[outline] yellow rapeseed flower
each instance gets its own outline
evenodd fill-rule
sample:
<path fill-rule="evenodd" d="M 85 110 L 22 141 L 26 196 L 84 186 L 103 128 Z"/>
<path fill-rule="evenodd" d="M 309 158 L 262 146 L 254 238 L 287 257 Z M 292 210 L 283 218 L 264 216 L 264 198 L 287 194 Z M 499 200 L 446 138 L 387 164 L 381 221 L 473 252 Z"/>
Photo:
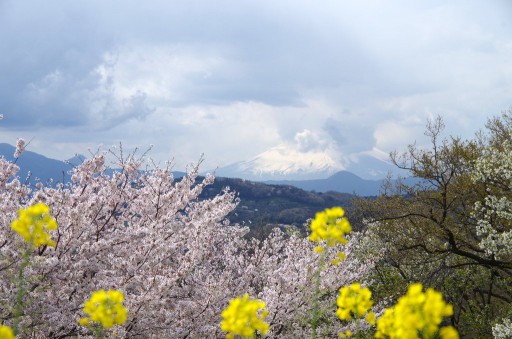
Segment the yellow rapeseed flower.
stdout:
<path fill-rule="evenodd" d="M 354 318 L 362 318 L 366 315 L 365 319 L 371 324 L 374 325 L 375 321 L 375 314 L 371 310 L 373 303 L 371 299 L 371 292 L 368 287 L 361 288 L 360 283 L 354 283 L 349 286 L 345 286 L 341 288 L 337 302 L 338 308 L 336 313 L 341 320 L 350 320 Z"/>
<path fill-rule="evenodd" d="M 0 339 L 15 339 L 14 333 L 12 329 L 9 327 L 4 325 L 0 325 Z"/>
<path fill-rule="evenodd" d="M 422 285 L 418 283 L 410 286 L 406 295 L 400 298 L 398 302 L 394 307 L 386 309 L 382 317 L 377 320 L 377 327 L 376 338 L 434 338 L 438 332 L 442 339 L 458 339 L 458 334 L 456 330 L 450 326 L 439 329 L 439 325 L 444 317 L 453 315 L 453 309 L 451 305 L 445 303 L 440 293 L 430 288 L 424 294 Z"/>
<path fill-rule="evenodd" d="M 88 317 L 80 319 L 79 324 L 85 326 L 89 325 L 92 323 L 99 323 L 103 328 L 108 329 L 117 324 L 121 325 L 127 320 L 127 311 L 123 304 L 124 298 L 122 292 L 115 290 L 111 290 L 107 291 L 103 290 L 92 292 L 91 298 L 85 302 L 83 310 L 88 316 Z"/>
<path fill-rule="evenodd" d="M 336 254 L 336 258 L 331 260 L 331 262 L 332 264 L 337 266 L 341 262 L 345 260 L 346 256 L 347 255 L 343 252 L 340 252 Z"/>
<path fill-rule="evenodd" d="M 457 330 L 452 326 L 444 326 L 446 327 L 442 327 L 439 332 L 442 339 L 459 339 L 459 336 Z"/>
<path fill-rule="evenodd" d="M 365 319 L 368 323 L 372 325 L 372 326 L 375 325 L 376 321 L 376 317 L 374 312 L 370 312 L 366 315 Z"/>
<path fill-rule="evenodd" d="M 338 334 L 340 338 L 349 338 L 353 336 L 353 335 L 352 331 L 348 330 L 344 331 L 346 332 L 339 332 Z"/>
<path fill-rule="evenodd" d="M 351 226 L 347 218 L 344 217 L 345 211 L 340 207 L 334 207 L 323 210 L 325 211 L 316 213 L 315 218 L 311 223 L 311 234 L 308 239 L 314 242 L 321 242 L 325 241 L 328 247 L 331 247 L 339 243 L 341 244 L 345 244 L 349 241 L 345 237 L 345 235 L 351 232 Z M 317 252 L 321 252 L 318 248 L 319 246 L 314 250 Z"/>
<path fill-rule="evenodd" d="M 227 307 L 222 313 L 221 315 L 223 319 L 221 322 L 220 326 L 223 331 L 227 333 L 226 338 L 231 339 L 237 335 L 246 338 L 253 338 L 257 330 L 264 335 L 268 332 L 269 326 L 264 320 L 268 313 L 265 302 L 258 300 L 251 299 L 247 293 L 244 296 L 232 299 Z"/>
<path fill-rule="evenodd" d="M 18 218 L 11 223 L 11 228 L 23 237 L 26 242 L 33 245 L 34 247 L 38 247 L 42 245 L 46 245 L 55 247 L 56 243 L 52 240 L 48 231 L 51 230 L 56 230 L 58 227 L 56 220 L 49 215 L 49 207 L 43 203 L 39 203 L 25 209 L 18 210 Z"/>

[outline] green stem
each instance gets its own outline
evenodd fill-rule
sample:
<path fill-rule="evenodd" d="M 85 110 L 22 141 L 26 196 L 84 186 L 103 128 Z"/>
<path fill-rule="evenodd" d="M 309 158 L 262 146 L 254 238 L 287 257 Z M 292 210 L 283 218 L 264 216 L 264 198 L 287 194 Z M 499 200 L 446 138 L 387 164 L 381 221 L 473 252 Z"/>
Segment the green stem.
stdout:
<path fill-rule="evenodd" d="M 316 331 L 317 329 L 319 317 L 319 305 L 320 289 L 321 273 L 323 270 L 325 263 L 327 249 L 325 249 L 321 254 L 316 272 L 315 273 L 315 289 L 313 301 L 313 316 L 311 324 L 312 328 L 312 334 L 311 339 L 315 339 L 317 335 Z"/>
<path fill-rule="evenodd" d="M 22 262 L 19 270 L 17 279 L 18 287 L 16 297 L 16 302 L 14 311 L 13 330 L 15 337 L 19 334 L 19 326 L 21 319 L 22 314 L 23 316 L 24 310 L 24 304 L 23 300 L 26 293 L 25 285 L 24 272 L 29 263 L 31 248 L 30 246 L 22 255 Z"/>
<path fill-rule="evenodd" d="M 95 338 L 98 339 L 102 339 L 103 337 L 103 327 L 100 325 L 96 325 L 95 330 Z"/>

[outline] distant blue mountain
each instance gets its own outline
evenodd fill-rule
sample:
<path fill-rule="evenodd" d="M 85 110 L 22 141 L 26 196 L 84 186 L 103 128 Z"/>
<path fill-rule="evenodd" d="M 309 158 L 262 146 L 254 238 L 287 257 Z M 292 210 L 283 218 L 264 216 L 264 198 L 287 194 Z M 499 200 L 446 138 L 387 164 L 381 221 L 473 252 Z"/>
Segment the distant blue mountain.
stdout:
<path fill-rule="evenodd" d="M 381 187 L 383 180 L 369 180 L 363 179 L 356 175 L 347 171 L 340 171 L 325 179 L 305 180 L 290 180 L 268 181 L 264 182 L 268 184 L 274 184 L 289 185 L 297 187 L 307 191 L 327 192 L 330 191 L 348 193 L 353 193 L 362 196 L 371 196 L 378 195 L 380 187 Z"/>
<path fill-rule="evenodd" d="M 25 150 L 16 161 L 16 165 L 20 167 L 20 171 L 18 172 L 18 176 L 22 182 L 28 180 L 28 183 L 35 184 L 38 180 L 45 183 L 51 180 L 55 183 L 70 181 L 70 171 L 75 167 L 81 164 L 86 160 L 85 156 L 78 154 L 66 161 L 51 159 L 37 153 Z M 0 156 L 3 156 L 6 160 L 15 161 L 14 157 L 15 147 L 6 143 L 0 143 Z M 174 178 L 180 178 L 182 177 L 187 173 L 178 171 L 173 171 Z M 105 172 L 110 175 L 111 175 L 114 169 L 110 169 Z"/>
<path fill-rule="evenodd" d="M 327 192 L 331 191 L 341 193 L 356 194 L 360 196 L 374 196 L 378 195 L 384 180 L 375 180 L 363 179 L 351 172 L 347 171 L 340 171 L 324 179 L 302 180 L 278 180 L 262 181 L 266 184 L 295 186 L 306 191 Z M 45 182 L 52 179 L 54 183 L 61 182 L 68 182 L 70 179 L 70 170 L 74 167 L 81 164 L 86 158 L 82 155 L 77 155 L 66 161 L 61 161 L 48 158 L 37 153 L 25 150 L 17 160 L 16 163 L 20 168 L 18 175 L 22 181 L 27 179 L 30 171 L 29 183 L 33 184 L 38 180 Z M 14 161 L 13 155 L 15 151 L 15 147 L 5 143 L 0 143 L 0 156 L 4 156 L 8 160 Z M 173 171 L 173 175 L 177 178 L 183 177 L 186 173 L 183 172 Z M 406 179 L 407 183 L 412 184 L 414 179 Z M 107 174 L 112 174 L 113 170 L 107 170 Z"/>
<path fill-rule="evenodd" d="M 20 167 L 18 174 L 21 181 L 28 179 L 31 184 L 34 184 L 38 178 L 41 182 L 46 182 L 51 179 L 55 182 L 67 182 L 70 178 L 69 172 L 74 166 L 63 161 L 48 158 L 37 153 L 25 150 L 16 161 L 16 165 Z M 7 160 L 14 161 L 14 157 L 15 147 L 5 143 L 0 143 L 0 155 L 4 156 Z M 30 171 L 30 179 L 28 177 Z"/>
<path fill-rule="evenodd" d="M 306 191 L 327 192 L 336 192 L 354 194 L 361 196 L 375 196 L 379 195 L 385 179 L 377 180 L 373 180 L 363 179 L 349 171 L 340 171 L 325 179 L 307 180 L 283 180 L 265 181 L 266 184 L 289 185 L 302 189 Z M 403 179 L 403 182 L 408 185 L 413 185 L 420 180 L 410 177 Z"/>

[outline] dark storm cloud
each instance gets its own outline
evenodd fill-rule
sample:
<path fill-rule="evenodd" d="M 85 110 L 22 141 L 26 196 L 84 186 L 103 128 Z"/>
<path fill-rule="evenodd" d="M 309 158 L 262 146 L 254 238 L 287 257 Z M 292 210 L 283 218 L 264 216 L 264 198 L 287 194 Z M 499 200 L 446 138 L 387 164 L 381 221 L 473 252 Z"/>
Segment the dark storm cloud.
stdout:
<path fill-rule="evenodd" d="M 0 41 L 7 52 L 0 55 L 0 88 L 5 95 L 1 103 L 3 110 L 14 115 L 7 124 L 20 125 L 80 125 L 90 121 L 87 117 L 91 112 L 90 95 L 100 87 L 95 70 L 102 63 L 105 53 L 116 51 L 116 46 L 144 44 L 185 44 L 214 46 L 206 48 L 196 47 L 197 54 L 214 52 L 233 64 L 235 71 L 223 69 L 207 78 L 189 79 L 188 84 L 178 89 L 180 99 L 169 104 L 181 106 L 197 102 L 223 104 L 235 101 L 257 101 L 275 105 L 301 104 L 300 91 L 308 87 L 334 87 L 355 78 L 364 79 L 372 64 L 361 62 L 355 65 L 349 60 L 363 60 L 364 56 L 357 51 L 357 45 L 345 36 L 343 31 L 311 29 L 309 19 L 294 11 L 278 13 L 284 7 L 265 5 L 261 6 L 253 5 L 235 6 L 229 1 L 210 3 L 193 1 L 187 4 L 156 2 L 153 6 L 127 1 L 121 7 L 107 2 L 36 2 L 29 6 L 13 1 L 6 3 L 1 26 Z M 138 87 L 132 95 L 146 90 Z"/>

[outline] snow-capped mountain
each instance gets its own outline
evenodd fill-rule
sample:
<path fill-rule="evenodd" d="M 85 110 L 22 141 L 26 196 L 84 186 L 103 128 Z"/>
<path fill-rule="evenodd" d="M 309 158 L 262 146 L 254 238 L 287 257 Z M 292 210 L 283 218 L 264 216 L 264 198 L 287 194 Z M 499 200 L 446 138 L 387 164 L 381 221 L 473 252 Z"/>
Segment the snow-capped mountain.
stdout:
<path fill-rule="evenodd" d="M 315 151 L 301 152 L 295 149 L 280 145 L 261 153 L 246 161 L 242 161 L 220 168 L 215 171 L 216 176 L 229 177 L 235 177 L 258 181 L 271 180 L 303 180 L 320 179 L 325 178 L 343 169 L 345 167 L 326 152 Z"/>
<path fill-rule="evenodd" d="M 384 178 L 390 173 L 395 175 L 404 173 L 386 159 L 386 154 L 376 152 L 367 152 L 341 157 L 333 149 L 302 151 L 296 148 L 285 145 L 279 145 L 259 154 L 248 160 L 234 163 L 220 168 L 215 171 L 216 176 L 239 178 L 256 181 L 285 180 L 306 180 L 325 179 L 340 171 L 349 171 L 366 180 L 379 180 Z"/>

